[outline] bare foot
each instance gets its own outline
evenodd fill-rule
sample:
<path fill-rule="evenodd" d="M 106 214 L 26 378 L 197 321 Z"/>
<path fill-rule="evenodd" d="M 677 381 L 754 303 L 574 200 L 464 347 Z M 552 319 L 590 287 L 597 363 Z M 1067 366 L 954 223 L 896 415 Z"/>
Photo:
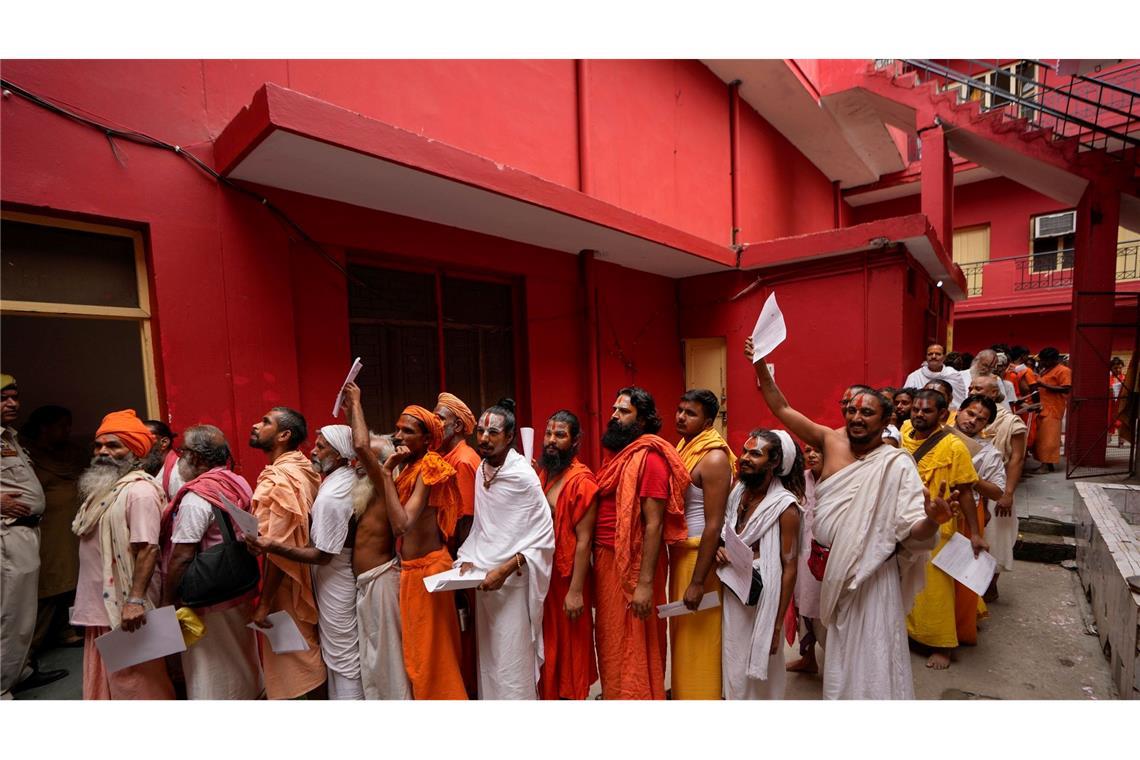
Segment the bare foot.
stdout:
<path fill-rule="evenodd" d="M 786 665 L 786 672 L 799 672 L 811 674 L 818 674 L 818 664 L 814 657 L 804 657 Z"/>
<path fill-rule="evenodd" d="M 987 590 L 983 596 L 983 601 L 987 603 L 991 603 L 997 600 L 999 597 L 997 586 L 997 581 L 998 575 L 995 574 Z"/>
<path fill-rule="evenodd" d="M 930 656 L 925 667 L 937 670 L 944 670 L 949 668 L 951 660 L 947 650 L 935 650 Z"/>

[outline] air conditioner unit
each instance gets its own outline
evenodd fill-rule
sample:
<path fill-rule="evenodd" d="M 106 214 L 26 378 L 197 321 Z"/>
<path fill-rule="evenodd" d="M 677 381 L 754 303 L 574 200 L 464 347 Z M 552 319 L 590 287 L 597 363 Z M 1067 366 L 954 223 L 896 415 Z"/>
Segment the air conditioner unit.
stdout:
<path fill-rule="evenodd" d="M 1068 211 L 1061 213 L 1039 216 L 1035 220 L 1034 238 L 1040 238 L 1057 237 L 1074 233 L 1076 221 L 1076 211 Z"/>

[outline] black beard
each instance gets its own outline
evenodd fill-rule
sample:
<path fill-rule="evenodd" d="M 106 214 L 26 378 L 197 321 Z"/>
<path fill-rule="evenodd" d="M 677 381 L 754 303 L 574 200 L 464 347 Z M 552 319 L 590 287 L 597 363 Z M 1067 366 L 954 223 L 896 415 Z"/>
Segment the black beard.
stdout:
<path fill-rule="evenodd" d="M 623 426 L 617 419 L 611 419 L 602 438 L 602 446 L 612 452 L 619 452 L 643 434 L 642 426 L 636 421 L 627 426 Z"/>
<path fill-rule="evenodd" d="M 749 490 L 754 490 L 762 486 L 769 473 L 763 472 L 751 473 L 742 471 L 738 472 L 738 480 Z"/>
<path fill-rule="evenodd" d="M 163 467 L 165 458 L 165 454 L 158 451 L 158 448 L 152 448 L 141 461 L 141 468 L 151 476 L 156 477 L 161 471 Z"/>
<path fill-rule="evenodd" d="M 560 474 L 568 468 L 573 460 L 574 452 L 557 449 L 555 454 L 550 454 L 548 450 L 544 448 L 539 460 L 539 464 L 546 472 L 552 478 Z"/>

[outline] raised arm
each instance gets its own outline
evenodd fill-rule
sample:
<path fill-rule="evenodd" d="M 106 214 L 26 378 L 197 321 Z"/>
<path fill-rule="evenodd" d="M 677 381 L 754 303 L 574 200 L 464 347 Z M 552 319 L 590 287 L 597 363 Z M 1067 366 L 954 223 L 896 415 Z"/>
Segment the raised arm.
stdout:
<path fill-rule="evenodd" d="M 824 446 L 824 441 L 829 429 L 814 422 L 790 406 L 771 375 L 764 360 L 753 364 L 762 394 L 768 407 L 787 430 L 802 441 L 822 451 Z M 753 346 L 751 336 L 745 341 L 745 356 L 752 362 Z"/>
<path fill-rule="evenodd" d="M 396 537 L 405 534 L 418 518 L 427 505 L 429 489 L 424 483 L 422 477 L 417 479 L 411 495 L 406 503 L 401 503 L 395 484 L 395 479 L 392 473 L 393 468 L 407 457 L 406 447 L 398 447 L 381 468 L 381 475 L 389 521 Z"/>
<path fill-rule="evenodd" d="M 360 388 L 351 381 L 344 386 L 342 407 L 346 412 L 346 417 L 351 428 L 354 451 L 358 460 L 363 466 L 375 489 L 379 492 L 384 491 L 382 467 L 371 447 L 371 437 L 361 404 Z"/>

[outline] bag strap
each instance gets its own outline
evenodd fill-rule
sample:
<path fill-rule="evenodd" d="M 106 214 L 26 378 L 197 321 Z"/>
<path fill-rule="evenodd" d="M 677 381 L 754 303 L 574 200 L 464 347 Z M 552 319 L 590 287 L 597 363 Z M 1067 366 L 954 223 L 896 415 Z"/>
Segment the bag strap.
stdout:
<path fill-rule="evenodd" d="M 211 504 L 215 519 L 223 538 L 223 543 L 228 544 L 236 543 L 236 537 L 231 524 L 229 516 L 221 509 L 215 505 Z"/>
<path fill-rule="evenodd" d="M 926 439 L 916 450 L 913 455 L 916 465 L 944 438 L 951 433 L 946 428 L 942 428 Z"/>

